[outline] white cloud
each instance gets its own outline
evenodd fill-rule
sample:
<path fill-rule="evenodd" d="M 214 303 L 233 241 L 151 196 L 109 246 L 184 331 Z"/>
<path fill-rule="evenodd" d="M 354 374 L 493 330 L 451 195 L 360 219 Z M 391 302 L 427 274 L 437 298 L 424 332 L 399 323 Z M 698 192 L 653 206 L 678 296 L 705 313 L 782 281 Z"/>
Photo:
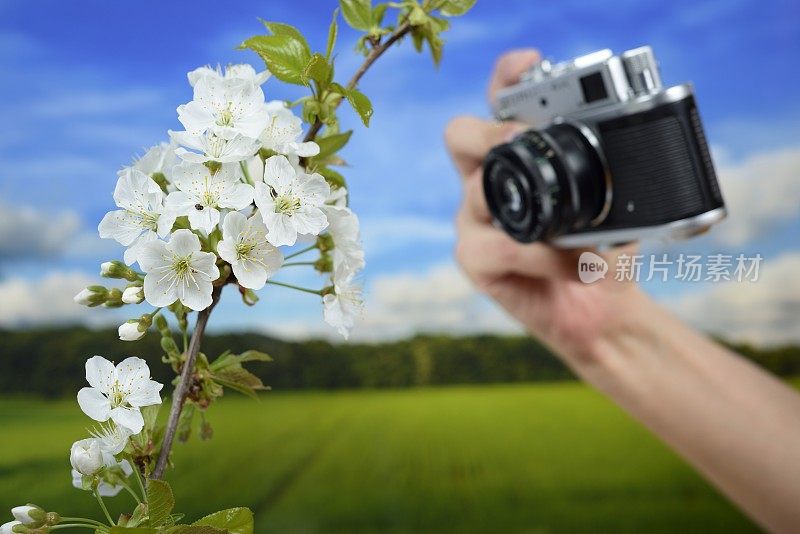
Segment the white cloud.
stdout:
<path fill-rule="evenodd" d="M 0 308 L 0 325 L 7 327 L 22 327 L 43 324 L 106 323 L 117 314 L 105 309 L 90 309 L 73 303 L 73 296 L 87 286 L 98 283 L 97 279 L 80 272 L 52 272 L 39 279 L 34 280 L 17 277 L 9 278 L 0 282 L 0 300 L 3 304 Z"/>
<path fill-rule="evenodd" d="M 664 301 L 667 306 L 694 327 L 737 341 L 747 341 L 759 344 L 773 344 L 793 342 L 800 342 L 800 252 L 791 252 L 771 260 L 767 259 L 762 262 L 758 282 L 729 282 L 708 286 L 702 290 Z"/>
<path fill-rule="evenodd" d="M 475 291 L 473 287 L 453 264 L 446 263 L 434 266 L 422 273 L 408 272 L 375 277 L 365 293 L 365 307 L 363 316 L 358 320 L 352 333 L 351 340 L 356 342 L 386 340 L 406 338 L 418 333 L 448 333 L 452 334 L 499 333 L 519 333 L 522 329 L 495 305 Z M 341 339 L 334 331 L 323 324 L 321 320 L 274 322 L 269 327 L 269 332 L 280 337 L 300 339 L 312 337 L 324 337 L 335 341 Z"/>
<path fill-rule="evenodd" d="M 60 254 L 69 246 L 70 240 L 76 235 L 80 225 L 80 218 L 74 211 L 55 211 L 50 213 L 28 206 L 12 206 L 0 200 L 0 261 L 44 258 Z"/>
<path fill-rule="evenodd" d="M 779 225 L 800 216 L 800 147 L 790 148 L 757 153 L 738 164 L 723 164 L 719 169 L 719 178 L 729 214 L 728 218 L 715 229 L 713 235 L 716 240 L 724 244 L 733 245 L 741 245 L 765 235 Z"/>

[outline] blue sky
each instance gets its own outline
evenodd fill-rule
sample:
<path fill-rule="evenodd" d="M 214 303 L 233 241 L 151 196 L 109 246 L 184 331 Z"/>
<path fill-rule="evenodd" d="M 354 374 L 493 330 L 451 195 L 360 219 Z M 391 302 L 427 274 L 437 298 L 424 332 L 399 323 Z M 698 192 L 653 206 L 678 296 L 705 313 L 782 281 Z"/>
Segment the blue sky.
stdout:
<path fill-rule="evenodd" d="M 607 47 L 618 51 L 650 43 L 660 60 L 665 84 L 693 80 L 727 195 L 725 176 L 730 175 L 732 197 L 748 199 L 758 186 L 756 208 L 740 210 L 730 232 L 690 242 L 685 248 L 762 252 L 776 261 L 797 252 L 800 230 L 797 210 L 781 196 L 783 187 L 798 175 L 796 151 L 800 150 L 800 73 L 795 66 L 800 55 L 800 6 L 796 2 L 725 0 L 662 2 L 622 0 L 602 2 L 480 1 L 471 13 L 452 22 L 441 67 L 435 70 L 428 57 L 414 53 L 409 43 L 390 51 L 363 80 L 361 89 L 372 98 L 376 112 L 371 127 L 365 130 L 349 112 L 343 112 L 345 125 L 357 131 L 344 153 L 354 208 L 361 217 L 367 253 L 367 315 L 373 293 L 382 312 L 401 321 L 416 313 L 412 308 L 392 312 L 394 289 L 418 276 L 421 287 L 449 269 L 454 238 L 451 221 L 460 199 L 459 182 L 443 149 L 442 132 L 448 119 L 461 113 L 489 116 L 484 89 L 495 58 L 506 49 L 533 46 L 557 60 Z M 0 213 L 27 213 L 30 233 L 0 229 L 0 293 L 22 299 L 25 292 L 42 291 L 47 279 L 56 287 L 95 275 L 99 261 L 121 256 L 121 249 L 94 236 L 97 221 L 111 208 L 116 171 L 149 146 L 166 138 L 166 129 L 181 129 L 174 108 L 192 98 L 185 73 L 199 65 L 246 61 L 263 68 L 255 54 L 234 50 L 244 38 L 263 31 L 257 17 L 298 25 L 317 49 L 322 48 L 334 1 L 316 1 L 160 2 L 150 1 L 0 2 L 0 113 L 7 126 L 0 134 Z M 245 309 L 229 294 L 214 322 L 221 329 L 271 328 L 276 331 L 319 332 L 320 307 L 306 296 L 271 288 L 255 309 Z M 12 300 L 0 320 L 11 325 L 48 321 L 102 321 L 103 311 L 72 310 L 67 302 L 59 313 L 11 312 Z M 342 30 L 338 44 L 337 73 L 346 80 L 358 65 L 354 32 Z M 675 284 L 650 285 L 647 289 L 667 301 L 688 290 Z M 264 88 L 268 98 L 290 98 L 299 93 L 271 79 Z M 48 243 L 27 254 L 23 239 L 36 240 L 43 233 L 51 234 Z M 480 311 L 456 320 L 480 323 Z M 315 284 L 315 277 L 296 274 L 293 279 Z M 469 330 L 469 325 L 457 325 L 454 330 Z"/>

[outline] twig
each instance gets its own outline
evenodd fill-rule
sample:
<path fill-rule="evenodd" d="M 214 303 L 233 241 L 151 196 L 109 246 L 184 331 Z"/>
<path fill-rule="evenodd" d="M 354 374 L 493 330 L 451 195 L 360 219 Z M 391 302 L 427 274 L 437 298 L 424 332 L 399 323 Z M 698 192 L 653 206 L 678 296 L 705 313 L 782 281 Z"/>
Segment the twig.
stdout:
<path fill-rule="evenodd" d="M 374 62 L 387 50 L 410 31 L 412 26 L 407 20 L 395 29 L 395 30 L 386 40 L 371 50 L 362 64 L 349 81 L 346 87 L 348 89 L 355 89 L 360 80 Z M 307 133 L 304 139 L 304 143 L 314 139 L 323 125 L 320 120 L 316 120 Z M 341 101 L 335 105 L 337 108 Z"/>
<path fill-rule="evenodd" d="M 159 479 L 163 476 L 177 429 L 181 412 L 190 386 L 201 341 L 211 312 L 219 300 L 223 286 L 215 286 L 212 293 L 212 302 L 209 307 L 199 312 L 194 330 L 191 337 L 179 381 L 173 394 L 172 403 L 159 457 L 151 477 L 153 479 Z"/>

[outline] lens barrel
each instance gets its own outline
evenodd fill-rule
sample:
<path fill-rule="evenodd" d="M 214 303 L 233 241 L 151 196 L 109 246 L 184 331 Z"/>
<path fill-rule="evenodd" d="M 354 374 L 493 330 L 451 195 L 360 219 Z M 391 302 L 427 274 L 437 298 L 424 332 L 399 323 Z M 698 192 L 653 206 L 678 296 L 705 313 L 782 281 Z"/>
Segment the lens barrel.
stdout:
<path fill-rule="evenodd" d="M 484 192 L 490 211 L 497 222 L 510 236 L 521 242 L 546 241 L 563 234 L 580 230 L 589 226 L 603 212 L 608 193 L 607 174 L 598 151 L 577 126 L 561 122 L 542 130 L 528 130 L 510 142 L 494 147 L 485 157 L 483 178 Z"/>

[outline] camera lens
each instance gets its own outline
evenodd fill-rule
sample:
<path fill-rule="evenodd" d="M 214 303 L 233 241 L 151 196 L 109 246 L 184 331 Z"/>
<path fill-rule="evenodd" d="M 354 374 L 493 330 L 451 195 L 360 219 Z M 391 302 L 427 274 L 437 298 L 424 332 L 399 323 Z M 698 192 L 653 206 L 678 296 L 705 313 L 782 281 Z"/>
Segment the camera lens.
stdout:
<path fill-rule="evenodd" d="M 597 151 L 580 129 L 570 124 L 561 123 L 542 130 L 528 130 L 509 143 L 494 147 L 485 158 L 483 181 L 485 194 L 490 211 L 495 219 L 509 235 L 521 242 L 551 239 L 560 235 L 586 228 L 603 213 L 608 191 L 606 172 Z"/>

